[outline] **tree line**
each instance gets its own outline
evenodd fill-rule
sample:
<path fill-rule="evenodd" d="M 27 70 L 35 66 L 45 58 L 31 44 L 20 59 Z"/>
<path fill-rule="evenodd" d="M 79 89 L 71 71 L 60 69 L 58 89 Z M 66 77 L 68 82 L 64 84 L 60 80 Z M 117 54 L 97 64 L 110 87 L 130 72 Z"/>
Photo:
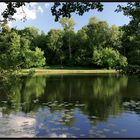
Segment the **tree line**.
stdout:
<path fill-rule="evenodd" d="M 106 21 L 103 21 L 95 17 L 90 17 L 88 24 L 84 26 L 76 32 L 74 30 L 75 22 L 73 18 L 64 17 L 60 19 L 59 23 L 62 25 L 63 29 L 52 29 L 46 34 L 38 29 L 34 27 L 27 27 L 23 29 L 19 29 L 11 28 L 6 25 L 2 26 L 2 29 L 0 33 L 0 69 L 8 69 L 27 68 L 49 66 L 53 65 L 66 66 L 76 66 L 97 68 L 120 69 L 124 68 L 128 65 L 140 65 L 140 60 L 139 53 L 140 55 L 139 42 L 139 29 L 136 34 L 132 34 L 128 37 L 128 30 L 126 30 L 126 26 L 120 27 L 114 25 L 110 26 Z"/>

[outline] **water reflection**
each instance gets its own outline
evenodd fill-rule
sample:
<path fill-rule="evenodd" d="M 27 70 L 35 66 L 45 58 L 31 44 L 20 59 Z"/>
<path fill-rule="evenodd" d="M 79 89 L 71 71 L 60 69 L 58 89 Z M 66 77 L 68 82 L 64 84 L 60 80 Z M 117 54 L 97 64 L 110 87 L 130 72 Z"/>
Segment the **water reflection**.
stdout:
<path fill-rule="evenodd" d="M 112 131 L 112 136 L 109 132 L 111 128 L 100 128 L 100 123 L 107 123 L 109 119 L 114 118 L 120 117 L 128 109 L 122 106 L 123 101 L 136 100 L 140 100 L 138 92 L 140 91 L 139 84 L 135 78 L 117 75 L 54 75 L 49 76 L 21 77 L 13 77 L 9 78 L 5 81 L 0 81 L 0 110 L 1 114 L 0 121 L 0 126 L 2 126 L 6 133 L 7 128 L 9 124 L 15 128 L 13 131 L 9 131 L 9 135 L 14 136 L 14 132 L 21 131 L 23 137 L 29 136 L 33 137 L 37 136 L 38 137 L 42 136 L 47 137 L 90 137 L 104 137 L 107 135 L 111 137 L 121 132 Z M 1 122 L 6 118 L 6 126 Z M 32 129 L 32 133 L 28 134 L 28 129 Z M 133 110 L 138 114 L 139 110 Z M 95 134 L 94 129 L 98 129 Z M 132 91 L 135 92 L 133 95 Z M 2 136 L 1 132 L 0 136 Z"/>
<path fill-rule="evenodd" d="M 47 102 L 56 100 L 60 102 L 69 102 L 75 104 L 73 107 L 71 104 L 70 108 L 74 108 L 78 101 L 79 104 L 85 104 L 85 106 L 79 108 L 83 111 L 83 112 L 89 116 L 97 115 L 101 120 L 107 118 L 110 113 L 114 114 L 114 115 L 118 114 L 121 110 L 120 111 L 120 106 L 121 90 L 123 90 L 127 85 L 128 78 L 127 77 L 107 76 L 97 77 L 99 76 L 86 76 L 81 78 L 80 76 L 67 76 L 63 77 L 52 77 L 46 81 L 46 85 L 45 92 L 47 92 L 47 94 L 43 94 L 40 99 L 43 102 Z M 55 107 L 51 107 L 52 111 Z M 64 106 L 64 107 L 62 109 L 67 108 Z M 62 80 L 57 80 L 60 78 Z"/>

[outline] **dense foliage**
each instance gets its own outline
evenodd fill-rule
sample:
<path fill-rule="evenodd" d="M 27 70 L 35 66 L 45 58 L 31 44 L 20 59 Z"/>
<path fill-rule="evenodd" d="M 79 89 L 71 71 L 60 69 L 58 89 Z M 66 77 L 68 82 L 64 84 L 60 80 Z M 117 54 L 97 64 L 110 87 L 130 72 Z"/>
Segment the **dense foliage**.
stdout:
<path fill-rule="evenodd" d="M 8 26 L 5 26 L 0 34 L 0 68 L 3 69 L 16 69 L 23 68 L 38 67 L 42 66 L 45 64 L 45 60 L 44 53 L 40 48 L 36 47 L 35 48 L 34 50 L 31 50 L 31 42 L 28 38 L 27 40 L 27 36 L 25 37 L 19 34 L 18 31 L 10 29 Z"/>
<path fill-rule="evenodd" d="M 117 68 L 119 69 L 124 67 L 127 66 L 127 61 L 126 57 L 122 56 L 119 52 L 114 50 L 111 48 L 104 48 L 101 50 L 94 50 L 93 55 L 93 62 L 98 65 L 101 66 L 103 66 L 109 68 L 114 68 L 118 69 Z"/>
<path fill-rule="evenodd" d="M 60 19 L 59 23 L 62 25 L 63 29 L 52 29 L 46 34 L 38 29 L 34 27 L 27 27 L 23 29 L 19 30 L 13 28 L 11 29 L 7 26 L 2 26 L 2 30 L 0 34 L 0 65 L 1 69 L 7 69 L 12 68 L 10 69 L 24 68 L 41 67 L 49 65 L 70 66 L 77 66 L 97 68 L 120 69 L 126 68 L 128 64 L 134 65 L 139 65 L 139 52 L 138 47 L 134 48 L 138 45 L 138 36 L 128 36 L 132 43 L 136 43 L 131 47 L 128 46 L 132 44 L 125 44 L 127 43 L 124 37 L 127 32 L 125 32 L 124 28 L 113 25 L 111 26 L 105 21 L 103 21 L 95 17 L 90 18 L 88 24 L 84 26 L 76 32 L 74 31 L 75 21 L 71 18 L 65 18 Z"/>
<path fill-rule="evenodd" d="M 22 30 L 11 29 L 3 24 L 1 24 L 2 28 L 2 32 L 0 34 L 0 68 L 3 69 L 29 68 L 34 67 L 40 67 L 46 65 L 51 65 L 84 66 L 89 66 L 95 68 L 113 68 L 120 69 L 124 68 L 128 71 L 139 71 L 140 63 L 140 44 L 139 40 L 140 36 L 140 25 L 139 27 L 140 19 L 140 2 L 128 2 L 126 6 L 118 5 L 117 12 L 123 12 L 124 15 L 130 17 L 130 23 L 121 27 L 114 26 L 116 25 L 110 26 L 106 21 L 102 21 L 93 16 L 89 21 L 89 23 L 76 32 L 74 32 L 74 27 L 75 23 L 71 16 L 73 12 L 77 14 L 82 15 L 92 9 L 96 9 L 99 11 L 103 11 L 103 5 L 99 2 L 54 2 L 54 4 L 51 8 L 52 15 L 55 16 L 55 21 L 59 21 L 63 28 L 63 30 L 57 29 L 52 29 L 46 34 L 40 31 L 34 27 L 28 27 Z M 7 8 L 2 14 L 4 20 L 0 22 L 1 23 L 5 23 L 9 20 L 13 20 L 12 16 L 17 12 L 16 9 L 27 4 L 24 2 L 6 2 Z"/>
<path fill-rule="evenodd" d="M 122 37 L 122 41 L 123 49 L 122 47 L 121 51 L 128 59 L 129 67 L 127 69 L 131 74 L 133 70 L 135 74 L 136 70 L 138 74 L 139 72 L 140 74 L 140 3 L 138 2 L 128 2 L 126 6 L 123 6 L 119 5 L 117 10 L 115 11 L 119 12 L 123 12 L 124 15 L 129 17 L 130 19 L 130 21 L 128 25 L 121 26 L 124 33 Z"/>

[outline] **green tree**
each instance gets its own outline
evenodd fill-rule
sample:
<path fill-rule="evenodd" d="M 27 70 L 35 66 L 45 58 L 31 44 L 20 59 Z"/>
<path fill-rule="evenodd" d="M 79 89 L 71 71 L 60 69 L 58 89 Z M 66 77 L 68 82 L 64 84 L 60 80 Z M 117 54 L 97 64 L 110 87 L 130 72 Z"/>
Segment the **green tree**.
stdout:
<path fill-rule="evenodd" d="M 107 22 L 106 21 L 102 21 L 95 17 L 92 17 L 92 19 L 91 17 L 87 26 L 87 33 L 89 37 L 89 43 L 91 44 L 89 44 L 91 48 L 99 48 L 106 47 L 107 42 L 109 35 L 109 26 Z"/>
<path fill-rule="evenodd" d="M 100 49 L 104 48 L 108 45 L 110 34 L 110 29 L 108 23 L 99 19 L 95 17 L 93 17 L 89 19 L 89 23 L 82 28 L 77 34 L 77 39 L 79 42 L 77 42 L 77 44 L 79 47 L 78 54 L 76 58 L 76 61 L 80 61 L 85 65 L 89 66 L 93 66 L 93 53 L 95 49 Z M 80 42 L 80 44 L 78 43 Z"/>
<path fill-rule="evenodd" d="M 127 66 L 127 59 L 121 55 L 129 56 L 128 62 L 131 63 L 139 64 L 139 49 L 135 49 L 139 46 L 139 38 L 140 32 L 137 32 L 137 34 L 126 36 L 127 32 L 121 28 L 114 25 L 110 27 L 107 22 L 99 19 L 95 17 L 91 17 L 87 25 L 83 26 L 76 34 L 74 30 L 75 21 L 71 18 L 61 18 L 60 22 L 64 30 L 56 29 L 51 29 L 46 36 L 44 32 L 40 32 L 37 28 L 33 27 L 27 27 L 21 30 L 17 30 L 13 28 L 11 29 L 7 26 L 3 26 L 0 35 L 0 48 L 1 54 L 0 58 L 1 60 L 0 64 L 4 69 L 12 68 L 10 69 L 19 68 L 23 68 L 40 67 L 45 65 L 45 60 L 48 65 L 59 65 L 82 66 L 88 66 L 96 68 L 114 68 L 119 67 L 121 68 Z M 125 42 L 127 45 L 127 42 L 123 41 L 124 35 L 129 40 L 130 44 L 126 47 L 124 47 Z M 131 48 L 128 46 L 132 46 Z"/>
<path fill-rule="evenodd" d="M 16 32 L 11 30 L 7 31 L 8 30 L 2 30 L 4 31 L 0 33 L 0 65 L 1 69 L 10 69 L 27 68 L 41 66 L 43 66 L 45 63 L 44 53 L 39 48 L 35 47 L 35 50 L 31 50 L 30 47 L 30 41 L 26 38 L 22 36 L 22 37 Z"/>
<path fill-rule="evenodd" d="M 0 46 L 0 67 L 3 69 L 15 69 L 19 66 L 20 62 L 19 60 L 20 54 L 20 36 L 14 32 L 10 32 L 5 34 L 1 33 L 0 38 L 1 41 Z"/>
<path fill-rule="evenodd" d="M 71 63 L 72 57 L 72 47 L 71 43 L 73 38 L 72 39 L 74 32 L 73 33 L 75 22 L 73 18 L 65 18 L 67 17 L 60 19 L 60 23 L 62 26 L 64 30 L 64 36 L 65 40 L 67 40 L 65 43 L 65 45 L 68 44 L 69 60 L 69 63 Z"/>
<path fill-rule="evenodd" d="M 30 41 L 28 39 L 24 38 L 22 38 L 21 41 L 21 46 L 20 59 L 22 63 L 22 66 L 20 67 L 24 68 L 39 67 L 43 66 L 44 64 L 45 66 L 45 60 L 44 54 L 43 50 L 42 52 L 40 48 L 37 47 L 36 46 L 34 51 L 30 49 Z"/>
<path fill-rule="evenodd" d="M 124 15 L 129 17 L 130 19 L 130 21 L 128 25 L 124 25 L 122 28 L 122 29 L 124 32 L 123 38 L 122 39 L 123 49 L 123 53 L 128 59 L 128 63 L 131 65 L 140 65 L 140 40 L 139 42 L 140 36 L 140 25 L 139 27 L 140 21 L 140 3 L 138 2 L 128 2 L 126 6 L 123 6 L 119 5 L 117 10 L 115 11 L 119 12 L 123 12 Z"/>
<path fill-rule="evenodd" d="M 40 49 L 41 47 L 41 50 L 45 51 L 46 47 L 47 38 L 45 33 L 42 31 L 40 35 L 39 33 L 34 40 L 36 47 L 37 45 Z"/>
<path fill-rule="evenodd" d="M 89 65 L 90 61 L 90 53 L 91 51 L 89 45 L 89 38 L 87 34 L 86 29 L 84 26 L 82 29 L 78 30 L 77 34 L 76 35 L 76 40 L 75 38 L 76 46 L 75 60 L 75 64 L 77 65 L 84 66 Z"/>
<path fill-rule="evenodd" d="M 36 41 L 38 36 L 40 35 L 39 29 L 35 27 L 27 27 L 22 30 L 18 30 L 18 34 L 22 35 L 20 36 L 25 38 L 28 39 L 30 42 L 30 48 L 31 50 L 35 50 L 35 48 L 37 45 Z"/>
<path fill-rule="evenodd" d="M 46 47 L 45 52 L 46 62 L 51 65 L 56 65 L 56 64 L 60 65 L 60 64 L 62 65 L 64 58 L 64 53 L 62 48 L 63 42 L 62 37 L 63 39 L 63 33 L 62 31 L 58 29 L 59 30 L 55 29 L 51 29 L 48 33 L 47 37 L 46 38 Z"/>
<path fill-rule="evenodd" d="M 108 39 L 110 41 L 108 42 L 109 46 L 121 52 L 122 48 L 122 40 L 123 32 L 120 27 L 116 26 L 117 25 L 112 25 L 110 28 L 109 33 L 110 35 Z"/>
<path fill-rule="evenodd" d="M 127 61 L 126 57 L 122 56 L 119 52 L 114 50 L 111 48 L 104 48 L 101 50 L 94 50 L 93 57 L 93 63 L 97 64 L 97 65 L 107 68 L 111 69 L 109 68 L 118 68 L 116 67 L 122 68 L 127 66 Z"/>
<path fill-rule="evenodd" d="M 40 67 L 45 65 L 44 51 L 43 53 L 43 50 L 42 52 L 40 48 L 36 47 L 34 53 L 33 51 L 33 55 L 32 62 L 34 63 L 33 66 L 36 67 Z"/>

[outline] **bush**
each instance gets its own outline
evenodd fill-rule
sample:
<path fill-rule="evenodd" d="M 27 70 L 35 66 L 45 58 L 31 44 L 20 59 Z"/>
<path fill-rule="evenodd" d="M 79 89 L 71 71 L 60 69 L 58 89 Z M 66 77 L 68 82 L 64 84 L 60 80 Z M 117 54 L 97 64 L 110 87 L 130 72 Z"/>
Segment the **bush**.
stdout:
<path fill-rule="evenodd" d="M 104 48 L 100 50 L 95 49 L 93 53 L 93 64 L 96 64 L 97 66 L 101 66 L 105 68 L 109 68 L 110 70 L 110 68 L 121 69 L 127 66 L 127 58 L 121 55 L 118 51 L 114 50 L 111 48 Z"/>

